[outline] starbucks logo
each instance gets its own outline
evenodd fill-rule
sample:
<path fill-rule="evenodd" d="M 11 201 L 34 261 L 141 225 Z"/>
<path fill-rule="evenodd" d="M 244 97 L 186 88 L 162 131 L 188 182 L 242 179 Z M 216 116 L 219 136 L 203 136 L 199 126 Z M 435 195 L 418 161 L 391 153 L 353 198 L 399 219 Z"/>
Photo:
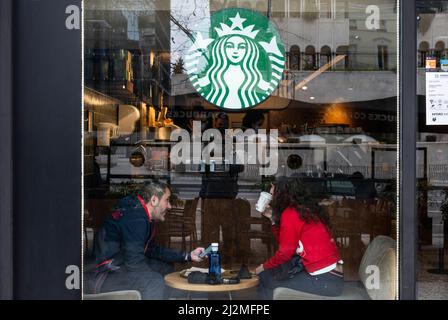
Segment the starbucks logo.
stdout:
<path fill-rule="evenodd" d="M 209 102 L 223 109 L 246 109 L 257 105 L 269 97 L 276 88 L 281 80 L 285 63 L 284 48 L 277 30 L 267 18 L 256 12 L 248 9 L 233 8 L 219 11 L 212 15 L 209 26 L 196 29 L 203 30 L 195 33 L 185 59 L 185 66 L 190 80 L 197 92 Z"/>

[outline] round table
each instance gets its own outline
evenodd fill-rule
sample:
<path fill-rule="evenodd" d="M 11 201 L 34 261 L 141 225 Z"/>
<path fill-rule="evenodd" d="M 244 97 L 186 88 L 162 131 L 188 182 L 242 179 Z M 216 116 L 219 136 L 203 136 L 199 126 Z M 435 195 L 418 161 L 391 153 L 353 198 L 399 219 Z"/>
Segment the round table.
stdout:
<path fill-rule="evenodd" d="M 232 292 L 252 288 L 257 286 L 259 282 L 258 276 L 254 276 L 250 279 L 241 279 L 239 284 L 221 284 L 217 285 L 201 284 L 194 284 L 188 283 L 187 278 L 181 276 L 179 272 L 174 272 L 165 276 L 165 282 L 169 287 L 180 290 L 187 291 L 188 295 L 187 298 L 190 299 L 190 292 L 227 292 L 231 301 L 232 299 Z"/>

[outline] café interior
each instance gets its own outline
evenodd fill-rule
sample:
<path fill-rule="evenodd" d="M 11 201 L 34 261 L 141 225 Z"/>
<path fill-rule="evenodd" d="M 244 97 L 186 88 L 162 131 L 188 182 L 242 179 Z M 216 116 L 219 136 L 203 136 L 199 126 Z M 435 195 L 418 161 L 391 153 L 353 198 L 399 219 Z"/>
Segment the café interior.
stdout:
<path fill-rule="evenodd" d="M 159 1 L 85 0 L 84 17 L 84 230 L 85 266 L 90 266 L 94 234 L 120 199 L 135 192 L 145 181 L 156 179 L 168 183 L 173 191 L 170 210 L 164 222 L 158 225 L 157 241 L 163 246 L 189 251 L 199 246 L 206 247 L 210 244 L 204 217 L 208 210 L 201 190 L 209 174 L 226 174 L 229 166 L 205 164 L 201 162 L 173 163 L 171 151 L 176 142 L 170 136 L 178 128 L 191 132 L 192 121 L 200 121 L 205 128 L 246 129 L 250 125 L 277 134 L 275 144 L 278 148 L 277 169 L 273 174 L 260 174 L 261 163 L 244 163 L 235 178 L 238 187 L 233 198 L 233 209 L 237 214 L 228 214 L 229 226 L 220 228 L 219 243 L 223 251 L 222 267 L 231 271 L 245 265 L 251 270 L 271 257 L 278 248 L 271 231 L 271 223 L 254 208 L 261 193 L 280 177 L 301 177 L 311 195 L 329 216 L 332 232 L 344 264 L 344 281 L 349 285 L 361 287 L 360 266 L 366 250 L 376 237 L 385 236 L 396 241 L 399 230 L 397 195 L 397 17 L 395 0 L 375 0 L 382 13 L 379 28 L 366 28 L 365 6 L 372 1 L 307 0 L 209 1 Z M 282 79 L 269 97 L 252 108 L 231 110 L 218 107 L 199 94 L 190 80 L 184 55 L 188 47 L 188 35 L 195 31 L 195 25 L 220 10 L 233 7 L 251 9 L 268 17 L 277 28 L 285 49 Z M 438 275 L 431 275 L 425 270 L 438 267 L 438 247 L 433 241 L 444 233 L 428 213 L 429 203 L 447 182 L 448 133 L 440 128 L 430 128 L 419 118 L 418 175 L 419 197 L 419 259 L 422 284 L 447 283 Z M 428 33 L 418 34 L 425 43 L 418 53 L 423 62 L 428 55 L 446 55 L 446 48 L 433 44 L 434 32 L 427 40 Z M 421 27 L 432 28 L 439 19 L 446 18 L 446 6 L 434 13 L 422 13 L 422 18 L 432 15 L 433 23 Z M 234 295 L 234 299 L 256 299 L 255 291 L 248 289 Z M 176 271 L 185 270 L 193 265 L 189 262 L 176 264 Z M 424 91 L 418 108 L 424 113 Z M 389 268 L 396 269 L 397 260 L 391 260 Z M 396 273 L 389 287 L 396 287 Z M 257 120 L 247 124 L 252 115 Z M 220 299 L 219 295 L 205 298 Z M 207 267 L 207 261 L 198 266 Z"/>

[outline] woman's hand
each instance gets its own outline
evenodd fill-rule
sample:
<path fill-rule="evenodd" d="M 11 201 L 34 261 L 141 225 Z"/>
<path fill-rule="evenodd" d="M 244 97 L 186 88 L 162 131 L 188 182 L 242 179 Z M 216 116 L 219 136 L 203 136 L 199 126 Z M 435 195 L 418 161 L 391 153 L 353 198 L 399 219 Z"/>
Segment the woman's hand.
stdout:
<path fill-rule="evenodd" d="M 273 221 L 272 218 L 272 208 L 269 206 L 267 206 L 265 210 L 262 214 L 264 217 L 268 218 L 271 222 Z"/>
<path fill-rule="evenodd" d="M 262 263 L 261 265 L 256 268 L 255 273 L 258 275 L 265 270 L 264 269 L 263 264 Z"/>

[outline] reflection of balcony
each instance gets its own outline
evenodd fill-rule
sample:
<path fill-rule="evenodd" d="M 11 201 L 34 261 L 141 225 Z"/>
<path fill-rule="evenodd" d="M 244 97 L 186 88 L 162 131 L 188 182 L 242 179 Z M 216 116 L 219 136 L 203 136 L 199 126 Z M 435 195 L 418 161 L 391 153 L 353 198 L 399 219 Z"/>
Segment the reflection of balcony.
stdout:
<path fill-rule="evenodd" d="M 327 103 L 377 100 L 396 96 L 396 92 L 397 74 L 391 71 L 331 71 L 322 73 L 312 80 L 307 83 L 307 90 L 303 92 L 302 88 L 293 89 L 300 83 L 313 73 L 313 71 L 289 71 L 292 76 L 289 80 L 283 80 L 278 90 L 274 91 L 273 96 L 312 103 Z M 182 95 L 194 93 L 196 92 L 186 74 L 180 74 L 172 76 L 171 81 L 172 95 Z M 310 97 L 315 97 L 311 101 Z"/>
<path fill-rule="evenodd" d="M 330 71 L 322 73 L 312 80 L 306 83 L 307 88 L 306 92 L 300 88 L 296 88 L 293 99 L 306 102 L 321 103 L 327 103 L 377 100 L 396 96 L 396 91 L 397 75 L 391 71 Z M 308 77 L 313 72 L 301 71 L 294 71 L 294 83 L 300 83 Z M 309 98 L 314 97 L 312 101 Z"/>

